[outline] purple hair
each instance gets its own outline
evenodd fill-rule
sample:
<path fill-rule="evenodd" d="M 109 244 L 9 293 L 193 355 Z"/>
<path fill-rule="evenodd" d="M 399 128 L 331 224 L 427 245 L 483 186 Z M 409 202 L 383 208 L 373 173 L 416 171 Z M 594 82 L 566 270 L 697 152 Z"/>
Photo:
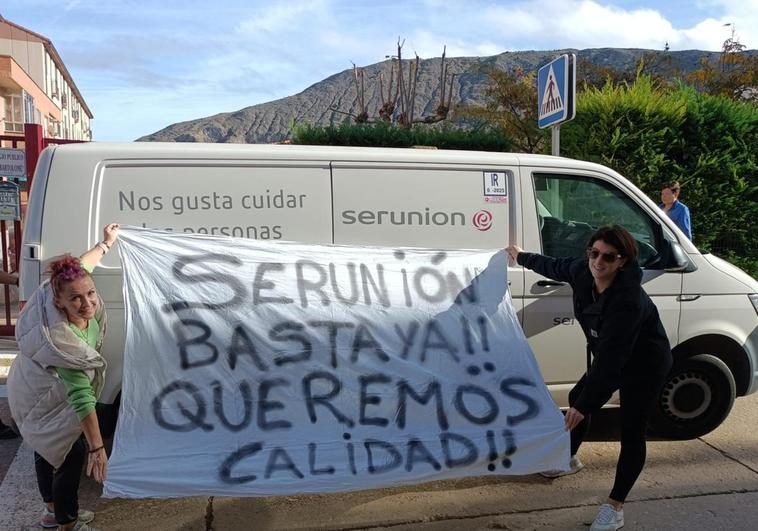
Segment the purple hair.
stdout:
<path fill-rule="evenodd" d="M 84 277 L 89 276 L 89 273 L 83 268 L 79 259 L 70 255 L 66 255 L 50 263 L 48 269 L 53 290 L 56 295 L 60 294 L 64 284 L 71 281 Z"/>

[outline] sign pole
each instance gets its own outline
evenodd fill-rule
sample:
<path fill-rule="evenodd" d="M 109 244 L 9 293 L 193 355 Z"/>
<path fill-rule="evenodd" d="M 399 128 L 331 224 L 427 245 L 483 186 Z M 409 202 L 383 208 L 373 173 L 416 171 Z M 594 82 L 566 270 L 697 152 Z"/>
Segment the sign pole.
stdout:
<path fill-rule="evenodd" d="M 551 139 L 551 146 L 552 150 L 551 154 L 554 156 L 560 156 L 560 124 L 551 126 L 551 131 L 552 134 Z"/>

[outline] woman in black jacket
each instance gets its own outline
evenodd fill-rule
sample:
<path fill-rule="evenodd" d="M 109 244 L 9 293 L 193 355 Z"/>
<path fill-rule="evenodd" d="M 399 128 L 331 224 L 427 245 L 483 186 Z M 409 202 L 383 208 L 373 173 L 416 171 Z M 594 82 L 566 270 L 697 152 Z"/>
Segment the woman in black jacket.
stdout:
<path fill-rule="evenodd" d="M 642 271 L 637 262 L 638 246 L 631 234 L 620 225 L 600 228 L 589 240 L 586 258 L 554 258 L 526 252 L 514 244 L 507 248 L 508 253 L 519 264 L 553 280 L 568 282 L 573 290 L 574 313 L 587 339 L 588 369 L 569 394 L 569 407 L 565 417 L 566 429 L 571 431 L 571 467 L 569 471 L 548 472 L 543 475 L 553 477 L 578 472 L 583 466 L 576 455 L 588 428 L 590 415 L 601 408 L 616 390 L 620 391 L 621 446 L 614 485 L 606 504 L 602 505 L 590 531 L 615 530 L 623 526 L 623 503 L 643 468 L 646 456 L 645 431 L 648 411 L 656 397 L 672 364 L 670 346 L 656 307 L 641 286 Z"/>

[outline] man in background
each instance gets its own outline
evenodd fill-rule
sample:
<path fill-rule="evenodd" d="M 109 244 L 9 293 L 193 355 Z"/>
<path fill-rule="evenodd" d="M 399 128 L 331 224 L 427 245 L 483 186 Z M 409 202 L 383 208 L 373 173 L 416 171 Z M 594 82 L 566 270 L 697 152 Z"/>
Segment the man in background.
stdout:
<path fill-rule="evenodd" d="M 678 181 L 664 183 L 661 187 L 661 204 L 659 205 L 674 223 L 684 232 L 688 239 L 692 240 L 691 219 L 688 207 L 678 200 L 681 189 L 681 187 Z"/>

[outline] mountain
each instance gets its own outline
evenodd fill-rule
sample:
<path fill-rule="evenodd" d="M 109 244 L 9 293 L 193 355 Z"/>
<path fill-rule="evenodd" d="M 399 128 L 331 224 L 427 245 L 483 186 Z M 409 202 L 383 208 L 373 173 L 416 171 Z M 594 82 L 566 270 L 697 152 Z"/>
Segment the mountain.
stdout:
<path fill-rule="evenodd" d="M 298 94 L 273 101 L 244 108 L 240 110 L 174 124 L 152 134 L 139 138 L 138 141 L 206 142 L 231 143 L 267 143 L 285 140 L 290 136 L 291 125 L 297 121 L 323 125 L 342 122 L 348 117 L 343 112 L 356 112 L 357 99 L 352 70 L 345 70 L 313 85 Z M 487 78 L 480 67 L 491 66 L 510 71 L 519 68 L 526 72 L 534 71 L 562 53 L 576 53 L 578 66 L 585 61 L 600 67 L 610 67 L 622 71 L 632 70 L 642 56 L 653 51 L 642 49 L 599 48 L 599 49 L 507 52 L 495 56 L 446 58 L 449 71 L 455 74 L 453 103 L 482 104 Z M 441 58 L 421 60 L 416 102 L 416 116 L 432 115 L 437 105 Z M 706 56 L 712 62 L 718 61 L 720 53 L 695 50 L 657 52 L 666 73 L 673 76 L 678 72 L 688 73 L 699 68 L 701 59 Z M 389 76 L 390 60 L 364 67 L 365 94 L 369 115 L 374 118 L 381 103 L 378 80 L 379 73 L 384 71 L 385 79 Z M 407 72 L 406 60 L 403 65 Z"/>

